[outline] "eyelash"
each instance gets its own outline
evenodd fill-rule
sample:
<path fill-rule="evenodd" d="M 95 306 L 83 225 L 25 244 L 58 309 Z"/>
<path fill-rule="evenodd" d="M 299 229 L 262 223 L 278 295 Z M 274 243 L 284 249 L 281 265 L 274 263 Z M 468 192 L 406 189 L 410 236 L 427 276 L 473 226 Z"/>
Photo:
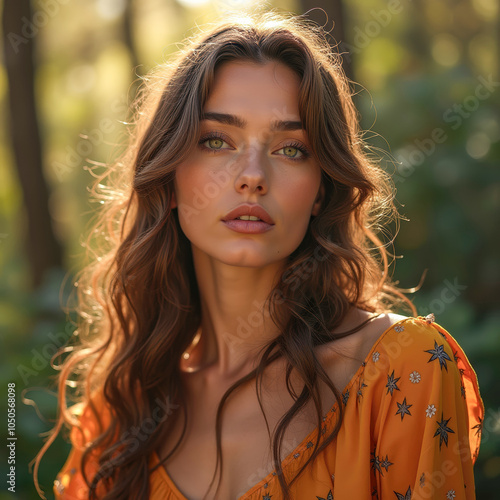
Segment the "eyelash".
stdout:
<path fill-rule="evenodd" d="M 203 150 L 216 154 L 220 150 L 209 148 L 203 145 L 207 140 L 214 139 L 220 139 L 229 144 L 229 139 L 221 132 L 214 131 L 209 133 L 202 136 L 198 142 L 199 147 Z M 283 145 L 280 149 L 283 149 L 289 147 L 295 148 L 301 152 L 303 156 L 298 158 L 286 157 L 285 155 L 281 155 L 292 161 L 302 161 L 310 157 L 311 155 L 307 148 L 301 143 L 296 141 Z"/>

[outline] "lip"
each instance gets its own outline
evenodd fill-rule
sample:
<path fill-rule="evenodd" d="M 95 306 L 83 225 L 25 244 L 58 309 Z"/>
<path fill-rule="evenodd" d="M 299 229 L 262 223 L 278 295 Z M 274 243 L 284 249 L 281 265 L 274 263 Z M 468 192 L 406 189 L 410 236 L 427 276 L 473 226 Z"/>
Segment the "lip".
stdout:
<path fill-rule="evenodd" d="M 221 219 L 224 224 L 233 231 L 241 233 L 254 234 L 263 233 L 269 231 L 274 225 L 274 221 L 266 211 L 260 205 L 254 204 L 242 204 L 231 211 Z M 262 219 L 258 221 L 242 220 L 236 218 L 243 215 L 254 216 Z"/>
<path fill-rule="evenodd" d="M 274 222 L 270 216 L 264 208 L 257 204 L 242 204 L 237 207 L 231 211 L 222 218 L 222 221 L 227 222 L 235 219 L 238 217 L 245 215 L 258 217 L 261 221 L 240 221 L 243 222 L 264 222 L 270 225 L 274 225 Z"/>

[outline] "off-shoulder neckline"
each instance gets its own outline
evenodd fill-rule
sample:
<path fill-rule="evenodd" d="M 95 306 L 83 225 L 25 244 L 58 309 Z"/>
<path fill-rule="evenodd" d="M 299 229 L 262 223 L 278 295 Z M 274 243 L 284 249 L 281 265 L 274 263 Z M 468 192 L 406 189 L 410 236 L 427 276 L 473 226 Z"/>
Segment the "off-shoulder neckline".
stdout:
<path fill-rule="evenodd" d="M 420 320 L 425 322 L 425 318 L 420 316 L 416 317 L 407 317 L 395 322 L 382 332 L 373 345 L 353 376 L 342 390 L 343 395 L 349 390 L 359 377 L 363 371 L 367 363 L 386 336 L 397 326 L 410 321 Z M 298 453 L 302 456 L 302 451 L 306 448 L 309 442 L 313 442 L 319 429 L 316 427 L 301 441 L 299 445 L 282 460 L 281 465 L 283 471 Z M 190 500 L 182 494 L 171 478 L 166 469 L 160 462 L 160 459 L 155 450 L 152 454 L 154 464 L 160 472 L 172 491 L 179 500 Z M 273 479 L 274 475 L 274 471 L 263 478 L 237 499 L 242 500 L 247 498 Z M 323 418 L 324 427 L 328 426 L 338 406 L 338 402 L 336 401 Z"/>

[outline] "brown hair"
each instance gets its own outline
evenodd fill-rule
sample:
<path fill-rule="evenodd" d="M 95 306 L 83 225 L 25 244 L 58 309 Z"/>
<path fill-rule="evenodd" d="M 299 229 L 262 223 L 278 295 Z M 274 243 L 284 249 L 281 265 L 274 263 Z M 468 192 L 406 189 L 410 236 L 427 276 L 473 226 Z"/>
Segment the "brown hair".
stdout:
<path fill-rule="evenodd" d="M 190 244 L 180 228 L 177 210 L 170 208 L 175 172 L 198 139 L 200 118 L 218 66 L 227 61 L 244 60 L 259 63 L 278 60 L 300 75 L 299 107 L 301 119 L 322 172 L 325 197 L 319 215 L 312 218 L 302 243 L 287 259 L 283 275 L 268 297 L 268 312 L 282 333 L 263 349 L 258 367 L 228 390 L 219 405 L 217 416 L 217 468 L 212 484 L 221 468 L 221 418 L 224 404 L 235 388 L 255 378 L 260 402 L 260 381 L 265 367 L 280 356 L 287 361 L 286 378 L 288 383 L 293 369 L 305 383 L 301 394 L 291 394 L 295 402 L 281 419 L 272 437 L 272 452 L 278 478 L 285 498 L 289 498 L 289 487 L 295 478 L 285 478 L 280 463 L 284 433 L 293 418 L 312 400 L 317 412 L 317 423 L 321 426 L 321 401 L 318 389 L 321 380 L 330 387 L 338 403 L 339 417 L 331 433 L 316 440 L 313 453 L 298 474 L 336 437 L 342 421 L 341 396 L 319 363 L 312 348 L 359 330 L 365 324 L 336 336 L 332 334 L 352 305 L 371 312 L 385 312 L 406 300 L 389 281 L 387 251 L 378 237 L 384 221 L 397 215 L 393 203 L 393 188 L 386 173 L 370 157 L 360 129 L 349 83 L 342 70 L 340 56 L 331 49 L 325 31 L 303 17 L 266 12 L 217 23 L 189 41 L 176 60 L 161 66 L 145 80 L 136 103 L 137 113 L 129 147 L 117 163 L 98 178 L 91 193 L 104 204 L 86 245 L 91 248 L 94 235 L 99 246 L 92 251 L 97 258 L 78 274 L 76 310 L 79 318 L 75 337 L 78 341 L 59 368 L 59 417 L 53 432 L 36 457 L 35 476 L 41 456 L 55 439 L 64 424 L 79 426 L 67 409 L 67 386 L 75 387 L 72 398 L 89 404 L 99 422 L 99 415 L 90 401 L 94 393 L 101 392 L 113 416 L 111 423 L 85 451 L 82 462 L 86 461 L 91 450 L 102 449 L 97 476 L 86 480 L 90 488 L 89 498 L 97 498 L 96 487 L 100 482 L 106 489 L 105 500 L 127 497 L 148 499 L 149 487 L 148 457 L 172 428 L 173 418 L 159 422 L 151 418 L 157 401 L 169 401 L 183 407 L 179 360 L 192 341 L 200 323 L 200 300 L 193 268 Z M 156 422 L 144 440 L 132 447 L 124 436 L 127 430 L 148 420 Z M 286 322 L 277 316 L 278 307 L 286 312 Z"/>

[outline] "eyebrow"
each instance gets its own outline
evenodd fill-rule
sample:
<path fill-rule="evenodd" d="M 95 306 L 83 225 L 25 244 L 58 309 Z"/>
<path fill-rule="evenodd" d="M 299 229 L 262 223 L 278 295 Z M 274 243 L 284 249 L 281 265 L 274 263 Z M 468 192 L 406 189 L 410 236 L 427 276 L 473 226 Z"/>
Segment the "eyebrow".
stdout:
<path fill-rule="evenodd" d="M 241 128 L 245 128 L 248 122 L 242 118 L 235 115 L 216 112 L 203 112 L 200 120 L 209 120 L 216 121 L 220 123 Z M 276 120 L 271 123 L 271 131 L 289 131 L 302 130 L 303 126 L 301 121 L 280 120 Z"/>

